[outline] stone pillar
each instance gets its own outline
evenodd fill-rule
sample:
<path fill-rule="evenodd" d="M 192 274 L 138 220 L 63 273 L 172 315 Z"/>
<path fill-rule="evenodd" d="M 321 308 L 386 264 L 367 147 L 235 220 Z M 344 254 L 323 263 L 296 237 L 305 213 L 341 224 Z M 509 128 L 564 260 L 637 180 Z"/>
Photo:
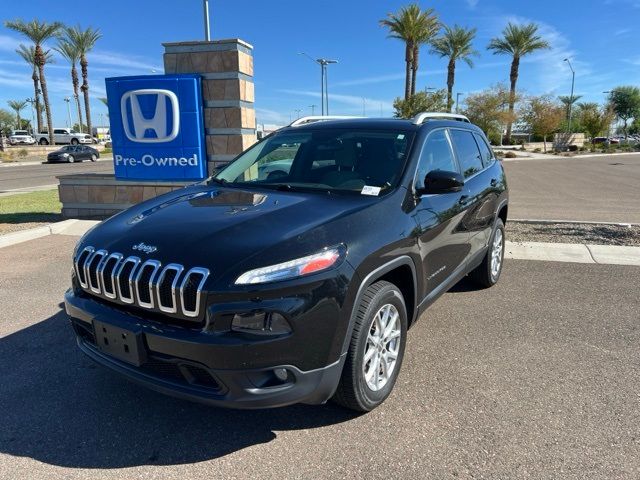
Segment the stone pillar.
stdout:
<path fill-rule="evenodd" d="M 204 107 L 204 120 L 208 167 L 210 173 L 219 164 L 229 161 L 256 141 L 256 125 L 254 105 L 253 61 L 251 45 L 239 39 L 165 43 L 164 64 L 165 74 L 188 73 L 200 73 L 203 78 L 202 84 Z"/>

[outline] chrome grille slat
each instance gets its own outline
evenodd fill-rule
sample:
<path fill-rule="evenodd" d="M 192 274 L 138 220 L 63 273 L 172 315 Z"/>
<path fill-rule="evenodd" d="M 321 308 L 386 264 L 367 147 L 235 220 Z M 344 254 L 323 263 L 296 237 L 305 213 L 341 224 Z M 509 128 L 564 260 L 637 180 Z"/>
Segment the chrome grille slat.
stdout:
<path fill-rule="evenodd" d="M 100 279 L 98 273 L 101 265 L 104 260 L 108 255 L 108 251 L 101 249 L 94 252 L 89 261 L 85 263 L 85 270 L 86 280 L 88 284 L 89 289 L 94 293 L 99 294 L 101 293 L 101 284 Z M 95 275 L 96 280 L 95 285 L 93 284 L 92 277 Z M 95 268 L 91 267 L 95 264 Z"/>
<path fill-rule="evenodd" d="M 117 284 L 118 298 L 124 303 L 133 304 L 135 300 L 134 296 L 133 283 L 133 277 L 137 267 L 141 263 L 141 259 L 139 257 L 131 256 L 124 259 L 116 275 L 117 279 Z M 121 278 L 121 274 L 124 269 L 129 263 L 133 264 L 131 271 L 128 276 L 128 278 Z M 123 280 L 127 283 L 129 292 L 129 296 L 123 295 L 121 285 Z"/>
<path fill-rule="evenodd" d="M 112 253 L 105 259 L 101 267 L 98 272 L 102 287 L 102 292 L 104 296 L 110 299 L 117 299 L 116 275 L 115 274 L 123 257 L 123 255 L 119 253 Z M 111 283 L 111 291 L 108 290 L 105 282 L 104 275 L 106 267 L 113 258 L 116 262 L 111 271 L 109 275 Z"/>
<path fill-rule="evenodd" d="M 179 264 L 172 264 L 167 265 L 162 271 L 158 279 L 156 292 L 157 291 L 158 308 L 163 312 L 168 313 L 177 313 L 177 305 L 176 290 L 180 275 L 181 275 L 184 270 L 183 266 Z M 171 283 L 171 294 L 172 302 L 171 306 L 167 306 L 162 303 L 161 291 L 164 279 L 169 271 L 176 271 L 175 275 Z"/>
<path fill-rule="evenodd" d="M 154 259 L 144 260 L 134 255 L 126 257 L 120 253 L 110 253 L 106 250 L 88 246 L 78 253 L 74 260 L 74 267 L 77 279 L 82 289 L 89 293 L 109 300 L 177 316 L 192 319 L 200 317 L 201 311 L 202 290 L 210 273 L 208 269 L 200 267 L 186 269 L 182 264 L 172 263 L 163 266 L 160 261 Z"/>
<path fill-rule="evenodd" d="M 135 280 L 135 286 L 137 301 L 138 305 L 150 309 L 154 308 L 154 281 L 161 264 L 159 261 L 153 260 L 147 260 L 139 267 Z M 149 302 L 143 301 L 140 292 L 140 281 L 147 267 L 151 266 L 153 269 L 148 281 L 148 287 Z"/>
<path fill-rule="evenodd" d="M 185 275 L 180 287 L 180 298 L 182 313 L 188 317 L 197 317 L 199 313 L 200 298 L 202 289 L 206 280 L 209 275 L 209 270 L 201 267 L 192 267 Z M 194 304 L 195 306 L 194 310 L 187 309 L 185 305 L 184 290 L 189 280 L 192 275 L 197 275 L 199 274 L 203 276 L 196 288 L 195 300 Z"/>

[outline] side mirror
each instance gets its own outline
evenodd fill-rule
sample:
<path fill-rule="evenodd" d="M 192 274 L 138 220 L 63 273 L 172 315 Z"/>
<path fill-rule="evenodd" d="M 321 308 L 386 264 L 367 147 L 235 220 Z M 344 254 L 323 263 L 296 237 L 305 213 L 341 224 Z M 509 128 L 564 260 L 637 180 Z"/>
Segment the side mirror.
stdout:
<path fill-rule="evenodd" d="M 439 194 L 457 192 L 461 191 L 464 185 L 464 177 L 457 172 L 448 171 L 434 170 L 427 174 L 424 181 L 424 188 L 419 189 L 418 194 Z"/>

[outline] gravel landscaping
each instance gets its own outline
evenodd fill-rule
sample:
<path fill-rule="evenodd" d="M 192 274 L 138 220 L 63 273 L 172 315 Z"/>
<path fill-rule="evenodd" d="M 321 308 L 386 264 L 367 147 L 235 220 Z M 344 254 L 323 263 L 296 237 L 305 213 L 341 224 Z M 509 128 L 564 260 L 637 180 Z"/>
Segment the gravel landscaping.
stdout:
<path fill-rule="evenodd" d="M 541 242 L 564 243 L 574 243 L 604 245 L 615 245 L 640 246 L 640 225 L 627 226 L 621 225 L 559 223 L 547 224 L 518 222 L 508 221 L 506 227 L 507 239 L 514 242 Z"/>

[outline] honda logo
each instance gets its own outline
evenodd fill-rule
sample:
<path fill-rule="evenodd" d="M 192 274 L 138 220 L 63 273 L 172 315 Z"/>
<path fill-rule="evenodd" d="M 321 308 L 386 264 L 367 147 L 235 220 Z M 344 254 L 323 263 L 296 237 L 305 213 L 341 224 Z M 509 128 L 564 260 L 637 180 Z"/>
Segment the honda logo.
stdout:
<path fill-rule="evenodd" d="M 125 135 L 131 141 L 141 143 L 162 143 L 174 140 L 178 135 L 180 124 L 180 115 L 178 98 L 174 92 L 162 89 L 141 89 L 125 92 L 121 98 L 121 114 Z M 147 118 L 142 114 L 139 97 L 144 95 L 156 95 L 156 102 L 153 117 Z M 167 113 L 167 102 L 171 106 L 171 131 L 169 131 L 169 117 Z M 155 137 L 145 137 L 147 130 L 153 130 Z M 127 99 L 130 101 L 131 122 L 128 117 Z"/>

